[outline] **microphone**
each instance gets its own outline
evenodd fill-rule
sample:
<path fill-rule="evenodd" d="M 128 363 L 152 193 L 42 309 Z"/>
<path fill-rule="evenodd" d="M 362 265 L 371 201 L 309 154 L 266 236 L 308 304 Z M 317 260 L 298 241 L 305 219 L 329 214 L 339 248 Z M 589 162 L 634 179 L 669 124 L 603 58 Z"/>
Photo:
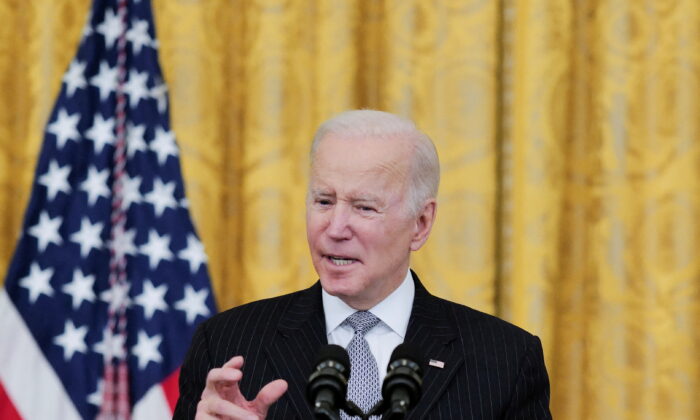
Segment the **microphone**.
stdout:
<path fill-rule="evenodd" d="M 307 399 L 312 406 L 312 410 L 316 419 L 326 419 L 339 420 L 339 409 L 345 408 L 346 404 L 345 400 L 350 369 L 350 362 L 348 354 L 343 347 L 336 345 L 325 345 L 319 350 L 314 367 L 307 384 Z"/>
<path fill-rule="evenodd" d="M 394 349 L 389 362 L 388 371 L 383 383 L 382 390 L 384 414 L 382 420 L 404 419 L 408 411 L 416 405 L 422 394 L 422 378 L 423 374 L 421 366 L 424 360 L 421 350 L 409 343 L 402 343 Z"/>

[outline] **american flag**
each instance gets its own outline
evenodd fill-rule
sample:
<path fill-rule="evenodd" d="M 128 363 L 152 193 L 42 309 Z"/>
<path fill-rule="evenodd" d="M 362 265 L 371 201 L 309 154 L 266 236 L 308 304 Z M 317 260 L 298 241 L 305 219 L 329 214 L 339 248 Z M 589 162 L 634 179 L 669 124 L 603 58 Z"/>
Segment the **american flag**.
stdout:
<path fill-rule="evenodd" d="M 177 372 L 197 323 L 215 312 L 204 250 L 189 216 L 174 134 L 170 129 L 167 90 L 160 71 L 151 6 L 146 0 L 94 0 L 75 59 L 63 77 L 62 87 L 46 129 L 24 225 L 0 295 L 0 419 L 149 419 L 170 418 L 177 395 Z"/>

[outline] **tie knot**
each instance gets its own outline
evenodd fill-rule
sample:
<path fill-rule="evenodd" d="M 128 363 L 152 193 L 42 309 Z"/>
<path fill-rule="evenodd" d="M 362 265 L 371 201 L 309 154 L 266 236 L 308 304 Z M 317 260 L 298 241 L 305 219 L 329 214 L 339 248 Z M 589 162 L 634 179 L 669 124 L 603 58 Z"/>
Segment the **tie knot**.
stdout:
<path fill-rule="evenodd" d="M 345 321 L 354 329 L 356 334 L 363 334 L 375 326 L 380 322 L 380 319 L 370 312 L 368 311 L 357 311 L 349 316 Z"/>

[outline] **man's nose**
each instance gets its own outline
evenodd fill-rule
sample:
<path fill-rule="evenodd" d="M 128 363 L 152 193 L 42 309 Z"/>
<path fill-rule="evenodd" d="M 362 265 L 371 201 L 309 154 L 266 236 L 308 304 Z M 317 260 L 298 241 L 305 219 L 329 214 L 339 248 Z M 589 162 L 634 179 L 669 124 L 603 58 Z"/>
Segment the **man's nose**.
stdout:
<path fill-rule="evenodd" d="M 350 212 L 346 205 L 338 204 L 330 211 L 327 231 L 328 236 L 336 240 L 349 239 L 352 235 L 352 231 L 350 225 Z"/>

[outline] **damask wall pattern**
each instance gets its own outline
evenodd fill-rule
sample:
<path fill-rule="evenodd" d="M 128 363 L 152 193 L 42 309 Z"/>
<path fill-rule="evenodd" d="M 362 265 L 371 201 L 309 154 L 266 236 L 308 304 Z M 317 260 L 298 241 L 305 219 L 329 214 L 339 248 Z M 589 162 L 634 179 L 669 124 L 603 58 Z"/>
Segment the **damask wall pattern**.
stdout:
<path fill-rule="evenodd" d="M 315 0 L 154 0 L 162 67 L 170 90 L 172 124 L 177 136 L 192 215 L 209 254 L 209 267 L 220 308 L 303 288 L 316 280 L 305 243 L 304 208 L 310 138 L 318 123 L 348 108 L 377 108 L 412 117 L 435 141 L 441 158 L 442 174 L 437 223 L 427 245 L 411 263 L 433 293 L 500 316 L 537 334 L 543 341 L 552 387 L 552 408 L 556 419 L 700 419 L 700 328 L 700 3 L 695 0 L 586 1 L 514 0 Z M 21 225 L 44 126 L 89 9 L 89 0 L 4 0 L 0 7 L 0 272 L 5 272 Z"/>

